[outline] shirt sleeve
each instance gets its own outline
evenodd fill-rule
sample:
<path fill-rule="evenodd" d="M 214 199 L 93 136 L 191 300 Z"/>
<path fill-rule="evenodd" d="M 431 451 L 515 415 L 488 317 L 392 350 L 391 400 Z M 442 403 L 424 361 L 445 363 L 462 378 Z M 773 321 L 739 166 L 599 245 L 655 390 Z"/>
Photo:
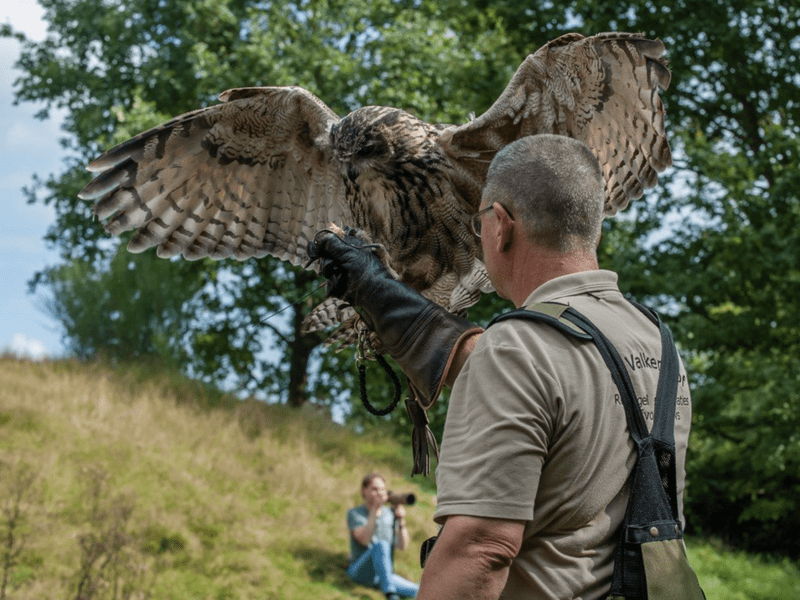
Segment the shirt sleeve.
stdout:
<path fill-rule="evenodd" d="M 363 526 L 367 524 L 368 519 L 367 515 L 362 513 L 356 508 L 350 508 L 347 513 L 347 525 L 350 532 L 357 528 Z"/>
<path fill-rule="evenodd" d="M 534 503 L 543 464 L 546 459 L 558 408 L 559 387 L 543 366 L 534 364 L 537 358 L 515 338 L 511 329 L 499 324 L 484 334 L 462 370 L 452 392 L 446 420 L 441 453 L 436 475 L 438 495 L 435 519 L 440 524 L 446 516 L 461 515 L 530 521 L 533 517 Z"/>

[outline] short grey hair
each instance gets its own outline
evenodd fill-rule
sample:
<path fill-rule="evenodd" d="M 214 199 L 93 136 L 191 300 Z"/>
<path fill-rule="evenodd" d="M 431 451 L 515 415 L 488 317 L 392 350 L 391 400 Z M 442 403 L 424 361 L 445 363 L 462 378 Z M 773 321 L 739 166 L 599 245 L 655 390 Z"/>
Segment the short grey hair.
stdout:
<path fill-rule="evenodd" d="M 594 251 L 597 245 L 604 216 L 605 188 L 600 165 L 586 144 L 576 139 L 558 135 L 540 134 L 519 139 L 498 152 L 490 166 L 483 194 L 483 202 L 498 202 L 507 207 L 532 241 L 555 251 L 564 252 L 575 250 Z"/>

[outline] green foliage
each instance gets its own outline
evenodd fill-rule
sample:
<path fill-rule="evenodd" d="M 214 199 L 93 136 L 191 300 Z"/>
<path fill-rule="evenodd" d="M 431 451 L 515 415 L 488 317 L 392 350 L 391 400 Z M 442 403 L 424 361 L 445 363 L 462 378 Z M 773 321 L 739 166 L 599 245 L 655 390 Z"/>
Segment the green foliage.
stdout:
<path fill-rule="evenodd" d="M 170 532 L 165 526 L 161 525 L 151 524 L 145 528 L 142 534 L 142 543 L 141 548 L 145 553 L 156 555 L 167 553 L 175 553 L 184 549 L 187 543 L 183 535 L 178 532 Z M 214 546 L 204 540 L 213 539 L 206 535 L 203 538 L 203 545 L 207 547 Z"/>
<path fill-rule="evenodd" d="M 90 204 L 75 198 L 87 178 L 79 168 L 102 150 L 175 115 L 209 103 L 220 90 L 246 85 L 302 85 L 318 95 L 341 114 L 363 104 L 385 103 L 400 106 L 433 121 L 464 122 L 470 109 L 487 107 L 500 92 L 522 56 L 509 56 L 504 33 L 493 13 L 465 9 L 450 16 L 435 2 L 410 3 L 389 1 L 256 3 L 239 0 L 147 1 L 143 3 L 48 0 L 43 3 L 52 34 L 42 43 L 25 42 L 19 66 L 27 75 L 18 82 L 17 99 L 70 108 L 64 128 L 72 154 L 64 174 L 36 180 L 28 191 L 29 199 L 54 205 L 58 218 L 46 238 L 60 249 L 67 265 L 40 273 L 32 284 L 50 287 L 57 299 L 63 290 L 82 289 L 87 276 L 99 285 L 108 284 L 112 265 L 106 258 L 113 250 L 90 215 Z M 178 330 L 154 350 L 168 359 L 177 350 L 188 372 L 206 382 L 230 387 L 297 406 L 312 398 L 328 404 L 347 404 L 353 381 L 309 373 L 313 364 L 324 374 L 329 368 L 352 367 L 352 359 L 315 352 L 322 336 L 300 336 L 300 324 L 314 302 L 305 299 L 320 284 L 312 275 L 270 259 L 244 263 L 203 264 L 192 272 L 191 286 L 174 285 L 174 305 L 184 307 L 182 323 L 154 311 L 153 320 L 162 331 Z M 82 357 L 103 349 L 103 336 L 81 337 L 74 323 L 95 307 L 65 301 L 53 312 L 63 320 L 66 337 Z M 144 330 L 139 341 L 145 345 L 124 344 L 128 355 L 152 353 L 151 334 Z M 140 306 L 159 301 L 145 289 L 139 289 Z M 117 356 L 121 342 L 113 335 L 104 351 Z M 140 315 L 118 317 L 129 324 L 139 320 Z M 120 286 L 120 293 L 131 293 L 131 287 Z M 469 16 L 469 31 L 460 25 Z M 190 305 L 184 291 L 194 293 Z M 269 315 L 287 308 L 277 319 Z"/>
<path fill-rule="evenodd" d="M 153 253 L 137 255 L 129 254 L 121 244 L 111 259 L 98 265 L 81 260 L 45 269 L 42 279 L 52 291 L 52 296 L 45 302 L 46 309 L 64 328 L 65 340 L 76 357 L 88 358 L 101 353 L 111 359 L 130 359 L 137 356 L 157 356 L 174 364 L 185 364 L 186 354 L 182 341 L 189 323 L 184 316 L 184 306 L 204 284 L 197 263 L 159 260 Z"/>

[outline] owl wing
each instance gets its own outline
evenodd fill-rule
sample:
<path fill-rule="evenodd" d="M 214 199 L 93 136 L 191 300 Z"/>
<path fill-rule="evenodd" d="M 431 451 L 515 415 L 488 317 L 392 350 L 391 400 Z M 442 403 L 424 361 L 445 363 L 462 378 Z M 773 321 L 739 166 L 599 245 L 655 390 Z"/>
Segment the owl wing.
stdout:
<path fill-rule="evenodd" d="M 585 142 L 598 159 L 606 180 L 606 213 L 612 215 L 657 183 L 657 174 L 671 165 L 671 154 L 665 132 L 664 111 L 658 91 L 668 89 L 671 75 L 662 56 L 665 47 L 661 41 L 645 39 L 642 35 L 626 33 L 605 33 L 586 38 L 573 32 L 551 41 L 525 59 L 502 94 L 486 113 L 464 125 L 445 129 L 440 136 L 440 143 L 447 154 L 465 170 L 482 181 L 492 158 L 502 147 L 523 136 L 545 133 L 565 135 Z"/>
<path fill-rule="evenodd" d="M 353 222 L 344 199 L 344 185 L 332 156 L 330 129 L 340 118 L 314 95 L 299 87 L 236 88 L 220 95 L 221 104 L 190 112 L 141 134 L 109 150 L 87 167 L 100 174 L 80 192 L 80 198 L 96 200 L 94 211 L 111 234 L 136 229 L 128 247 L 134 253 L 157 245 L 159 257 L 181 254 L 187 259 L 235 257 L 240 260 L 269 254 L 298 265 L 307 260 L 306 243 L 331 221 L 346 223 Z"/>

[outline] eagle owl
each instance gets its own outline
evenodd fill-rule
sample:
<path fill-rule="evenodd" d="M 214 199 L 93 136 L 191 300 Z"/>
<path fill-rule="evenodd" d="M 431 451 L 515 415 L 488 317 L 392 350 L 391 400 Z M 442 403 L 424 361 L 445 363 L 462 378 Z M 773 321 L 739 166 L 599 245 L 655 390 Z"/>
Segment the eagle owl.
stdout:
<path fill-rule="evenodd" d="M 364 106 L 341 118 L 310 92 L 298 87 L 260 87 L 232 89 L 221 94 L 219 104 L 181 115 L 107 151 L 87 167 L 99 175 L 80 192 L 80 198 L 95 200 L 94 212 L 112 235 L 136 229 L 127 248 L 136 253 L 155 246 L 161 258 L 181 254 L 187 259 L 235 257 L 240 260 L 268 255 L 306 267 L 308 242 L 330 223 L 358 227 L 383 248 L 398 277 L 450 311 L 459 312 L 476 302 L 481 292 L 491 290 L 476 239 L 470 232 L 469 218 L 477 209 L 489 164 L 499 149 L 523 136 L 541 133 L 567 135 L 585 142 L 600 162 L 606 181 L 606 214 L 612 215 L 657 183 L 657 174 L 672 164 L 659 89 L 666 90 L 670 81 L 662 42 L 627 33 L 607 33 L 586 37 L 573 32 L 548 43 L 525 59 L 498 100 L 482 115 L 462 125 L 429 124 L 400 109 L 380 106 Z M 312 314 L 312 330 L 353 316 L 351 308 L 331 299 Z"/>

